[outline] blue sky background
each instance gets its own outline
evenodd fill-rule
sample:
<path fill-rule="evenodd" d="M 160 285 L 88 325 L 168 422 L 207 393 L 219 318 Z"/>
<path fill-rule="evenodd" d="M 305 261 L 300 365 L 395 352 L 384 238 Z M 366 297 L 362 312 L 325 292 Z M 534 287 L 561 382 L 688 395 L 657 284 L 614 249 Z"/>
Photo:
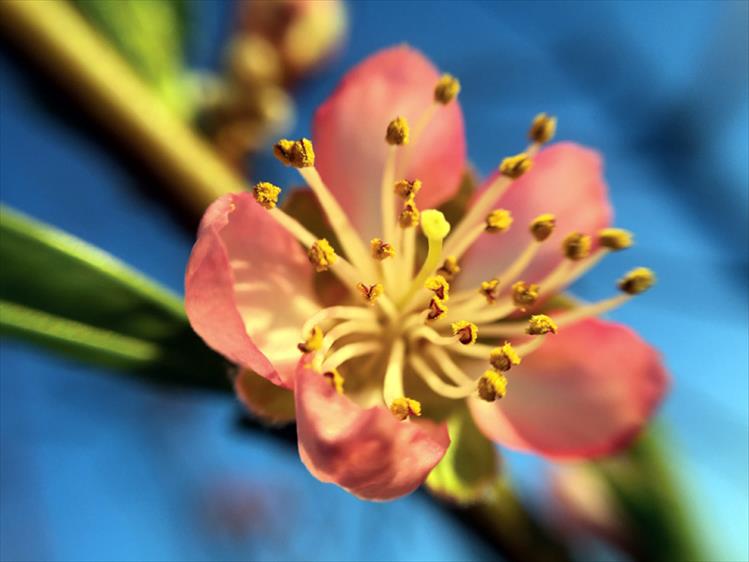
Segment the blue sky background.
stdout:
<path fill-rule="evenodd" d="M 470 157 L 481 172 L 489 172 L 501 156 L 522 147 L 528 121 L 540 110 L 559 116 L 559 137 L 596 147 L 603 153 L 618 225 L 636 231 L 637 247 L 608 259 L 574 288 L 579 295 L 593 300 L 610 294 L 613 280 L 630 267 L 647 264 L 659 274 L 658 287 L 610 316 L 631 325 L 661 350 L 674 376 L 674 388 L 660 414 L 675 442 L 673 465 L 678 468 L 715 560 L 747 560 L 748 461 L 747 250 L 748 170 L 747 2 L 580 3 L 354 2 L 349 7 L 351 29 L 347 46 L 331 66 L 297 90 L 298 118 L 291 135 L 309 135 L 312 114 L 348 68 L 378 48 L 407 41 L 461 79 Z M 236 405 L 224 397 L 169 393 L 43 354 L 24 345 L 3 340 L 0 358 L 0 494 L 0 557 L 5 560 L 136 559 L 388 559 L 439 560 L 488 558 L 491 554 L 419 494 L 387 505 L 364 503 L 310 477 L 291 449 L 264 436 L 240 434 L 235 428 Z M 160 204 L 143 194 L 136 179 L 94 134 L 81 128 L 58 101 L 39 104 L 39 87 L 4 49 L 0 62 L 1 201 L 98 245 L 180 293 L 192 239 Z M 190 58 L 197 67 L 215 67 L 222 35 L 231 25 L 231 5 L 225 2 L 194 3 L 199 18 Z M 512 454 L 510 468 L 531 495 L 542 487 L 543 464 L 529 457 Z M 285 185 L 293 179 L 267 154 L 259 161 L 258 176 Z"/>

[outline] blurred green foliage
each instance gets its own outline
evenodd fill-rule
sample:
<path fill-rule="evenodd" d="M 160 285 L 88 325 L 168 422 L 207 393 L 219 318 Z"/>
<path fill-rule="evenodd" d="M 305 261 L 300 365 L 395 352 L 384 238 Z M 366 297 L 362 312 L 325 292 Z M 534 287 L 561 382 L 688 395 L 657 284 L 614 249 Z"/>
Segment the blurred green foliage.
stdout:
<path fill-rule="evenodd" d="M 143 79 L 153 87 L 164 103 L 185 118 L 190 113 L 190 101 L 185 88 L 184 67 L 185 50 L 189 27 L 189 4 L 183 0 L 70 0 L 95 28 L 110 41 Z"/>
<path fill-rule="evenodd" d="M 451 443 L 444 457 L 430 474 L 426 482 L 429 489 L 437 495 L 460 504 L 470 504 L 480 500 L 494 482 L 498 473 L 498 457 L 494 445 L 478 430 L 466 408 L 457 408 L 447 420 Z"/>
<path fill-rule="evenodd" d="M 108 254 L 56 229 L 23 216 L 3 206 L 0 210 L 0 259 L 3 265 L 0 275 L 0 333 L 23 338 L 89 362 L 134 372 L 155 382 L 214 388 L 228 388 L 227 367 L 222 359 L 206 347 L 190 327 L 180 298 L 120 262 Z"/>

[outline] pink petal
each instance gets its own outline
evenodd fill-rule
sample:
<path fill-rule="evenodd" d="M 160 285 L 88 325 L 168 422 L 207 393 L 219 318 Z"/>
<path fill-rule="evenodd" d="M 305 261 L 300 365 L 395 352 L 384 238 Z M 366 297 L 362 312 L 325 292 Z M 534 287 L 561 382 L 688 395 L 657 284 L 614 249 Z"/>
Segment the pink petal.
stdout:
<path fill-rule="evenodd" d="M 361 408 L 346 397 L 337 393 L 325 378 L 311 370 L 301 361 L 297 373 L 295 393 L 300 458 L 313 475 L 321 481 L 334 483 L 363 499 L 378 500 L 389 500 L 408 494 L 417 488 L 443 456 L 450 442 L 446 424 L 437 424 L 427 421 L 400 422 L 384 407 Z"/>
<path fill-rule="evenodd" d="M 465 256 L 461 264 L 463 270 L 458 279 L 460 285 L 467 287 L 475 285 L 500 273 L 533 240 L 527 227 L 536 216 L 546 213 L 553 213 L 557 220 L 555 232 L 544 244 L 531 265 L 522 275 L 524 281 L 538 281 L 549 272 L 562 260 L 561 243 L 565 236 L 574 230 L 593 235 L 611 223 L 612 214 L 603 173 L 602 159 L 596 151 L 568 142 L 562 142 L 541 150 L 536 157 L 531 170 L 513 183 L 493 208 L 505 208 L 512 212 L 515 221 L 509 231 L 499 235 L 483 234 Z M 483 189 L 495 178 L 496 174 L 487 180 Z"/>
<path fill-rule="evenodd" d="M 486 436 L 498 443 L 517 450 L 534 452 L 553 459 L 589 458 L 613 453 L 627 446 L 653 414 L 668 388 L 671 380 L 656 350 L 643 341 L 634 331 L 622 325 L 597 319 L 587 319 L 565 328 L 554 336 L 548 336 L 541 348 L 508 373 L 509 382 L 507 396 L 500 401 L 489 403 L 476 398 L 468 402 L 477 425 Z"/>
<path fill-rule="evenodd" d="M 185 280 L 185 299 L 186 311 L 193 328 L 208 345 L 234 362 L 252 370 L 276 384 L 289 386 L 300 354 L 296 348 L 304 321 L 320 308 L 314 301 L 311 266 L 298 242 L 277 224 L 249 193 L 224 195 L 208 208 L 201 223 L 197 241 L 192 250 Z"/>
<path fill-rule="evenodd" d="M 322 177 L 365 240 L 381 235 L 380 191 L 382 174 L 388 148 L 384 138 L 388 123 L 397 116 L 406 117 L 413 131 L 419 117 L 433 102 L 433 91 L 440 74 L 422 54 L 407 46 L 403 45 L 381 51 L 365 60 L 349 72 L 332 95 L 317 111 L 314 122 L 314 143 L 317 167 Z M 421 179 L 424 187 L 416 198 L 419 208 L 435 207 L 455 193 L 465 166 L 466 152 L 463 118 L 457 99 L 446 106 L 440 106 L 429 124 L 417 140 L 398 151 L 412 150 L 408 169 L 399 173 L 400 178 Z"/>

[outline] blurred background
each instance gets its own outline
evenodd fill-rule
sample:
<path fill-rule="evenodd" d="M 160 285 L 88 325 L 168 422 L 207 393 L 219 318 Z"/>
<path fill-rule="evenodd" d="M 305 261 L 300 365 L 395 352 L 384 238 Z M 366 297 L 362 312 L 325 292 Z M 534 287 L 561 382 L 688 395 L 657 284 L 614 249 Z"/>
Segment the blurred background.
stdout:
<path fill-rule="evenodd" d="M 80 11 L 134 61 L 147 61 L 136 70 L 176 113 L 193 118 L 204 136 L 248 182 L 257 177 L 290 187 L 297 180 L 274 160 L 268 148 L 274 135 L 309 136 L 312 114 L 349 68 L 379 48 L 407 41 L 424 52 L 437 66 L 460 77 L 470 157 L 481 174 L 491 171 L 501 155 L 518 151 L 530 119 L 540 110 L 559 116 L 558 135 L 602 151 L 618 225 L 636 232 L 636 249 L 610 258 L 573 288 L 586 300 L 608 296 L 612 281 L 629 268 L 645 264 L 658 272 L 658 287 L 610 316 L 632 326 L 662 352 L 675 381 L 657 419 L 669 441 L 667 462 L 675 470 L 709 561 L 749 560 L 749 386 L 748 313 L 749 109 L 749 2 L 357 2 L 332 7 L 320 2 L 302 3 L 314 22 L 295 31 L 308 48 L 295 51 L 263 13 L 275 2 L 164 2 L 164 23 L 150 15 L 129 14 L 125 37 L 109 27 L 113 16 L 84 0 L 78 1 Z M 3 339 L 0 357 L 0 557 L 4 560 L 295 560 L 440 560 L 493 559 L 492 547 L 422 493 L 387 504 L 365 503 L 308 475 L 293 447 L 271 435 L 242 429 L 239 406 L 225 395 L 161 389 L 51 355 L 11 339 Z M 163 178 L 141 162 L 20 46 L 5 24 L 0 51 L 0 189 L 3 203 L 97 245 L 180 294 L 196 218 L 187 205 L 175 205 L 179 192 L 162 190 Z M 507 454 L 507 467 L 528 504 L 550 522 L 555 518 L 548 465 L 528 455 Z M 616 553 L 582 539 L 574 545 L 581 560 L 617 559 Z M 134 2 L 103 2 L 118 11 Z"/>

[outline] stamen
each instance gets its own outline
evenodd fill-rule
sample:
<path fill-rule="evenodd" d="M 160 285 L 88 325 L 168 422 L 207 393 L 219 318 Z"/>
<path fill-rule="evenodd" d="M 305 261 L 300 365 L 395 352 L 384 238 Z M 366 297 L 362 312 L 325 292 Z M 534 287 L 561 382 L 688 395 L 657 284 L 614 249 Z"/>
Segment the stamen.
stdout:
<path fill-rule="evenodd" d="M 414 197 L 409 197 L 404 203 L 403 208 L 399 216 L 399 223 L 402 228 L 407 229 L 418 226 L 420 219 L 420 213 L 415 203 Z"/>
<path fill-rule="evenodd" d="M 366 302 L 371 305 L 384 293 L 384 288 L 382 284 L 378 283 L 368 286 L 362 283 L 358 283 L 357 288 Z"/>
<path fill-rule="evenodd" d="M 484 372 L 477 382 L 477 388 L 479 397 L 484 400 L 490 402 L 503 398 L 506 394 L 508 381 L 504 374 L 490 369 Z"/>
<path fill-rule="evenodd" d="M 436 275 L 428 278 L 425 283 L 425 288 L 433 292 L 436 296 L 436 297 L 442 301 L 447 301 L 449 298 L 449 291 L 450 287 L 445 278 L 441 275 Z"/>
<path fill-rule="evenodd" d="M 327 371 L 321 375 L 328 379 L 331 385 L 339 394 L 343 395 L 343 391 L 344 379 L 338 370 L 334 368 L 333 370 Z"/>
<path fill-rule="evenodd" d="M 448 280 L 451 281 L 460 273 L 461 269 L 459 265 L 455 256 L 451 255 L 446 258 L 442 265 L 437 272 Z"/>
<path fill-rule="evenodd" d="M 456 98 L 460 91 L 461 87 L 460 83 L 457 78 L 447 73 L 442 75 L 438 81 L 434 91 L 434 98 L 435 102 L 445 105 L 449 104 L 452 100 Z"/>
<path fill-rule="evenodd" d="M 410 199 L 418 193 L 422 187 L 422 182 L 417 179 L 411 181 L 403 179 L 395 183 L 394 192 L 403 199 Z"/>
<path fill-rule="evenodd" d="M 428 308 L 426 318 L 427 321 L 433 321 L 444 317 L 447 313 L 448 309 L 444 303 L 445 302 L 436 297 L 431 299 Z"/>
<path fill-rule="evenodd" d="M 321 345 L 315 359 L 316 366 L 321 365 L 328 352 L 336 342 L 345 337 L 355 334 L 375 334 L 380 332 L 380 326 L 375 322 L 371 321 L 351 320 L 352 321 L 343 322 L 337 325 L 328 332 L 324 337 Z"/>
<path fill-rule="evenodd" d="M 634 296 L 631 294 L 623 294 L 591 304 L 582 306 L 563 312 L 556 316 L 556 325 L 560 328 L 577 322 L 585 318 L 597 316 L 617 308 L 625 303 Z"/>
<path fill-rule="evenodd" d="M 544 144 L 549 142 L 554 137 L 556 130 L 557 121 L 555 117 L 549 116 L 545 113 L 539 113 L 533 120 L 528 135 L 530 140 L 539 144 Z"/>
<path fill-rule="evenodd" d="M 276 206 L 281 189 L 280 187 L 268 182 L 258 182 L 253 189 L 253 195 L 257 202 L 263 207 L 268 210 L 272 209 Z"/>
<path fill-rule="evenodd" d="M 329 356 L 322 364 L 322 371 L 327 372 L 337 368 L 345 362 L 357 357 L 378 351 L 382 347 L 379 341 L 366 341 L 348 344 L 338 349 Z"/>
<path fill-rule="evenodd" d="M 459 343 L 461 335 L 444 336 L 440 335 L 437 331 L 430 327 L 426 326 L 422 326 L 411 331 L 408 335 L 410 341 L 413 341 L 422 338 L 434 344 L 442 346 L 451 346 Z"/>
<path fill-rule="evenodd" d="M 532 166 L 532 162 L 527 153 L 521 153 L 507 158 L 506 158 L 500 163 L 499 170 L 502 175 L 512 179 L 517 179 L 530 170 Z"/>
<path fill-rule="evenodd" d="M 629 295 L 637 295 L 649 289 L 655 282 L 655 276 L 651 269 L 643 267 L 638 267 L 629 272 L 618 282 L 618 286 L 621 290 Z"/>
<path fill-rule="evenodd" d="M 312 190 L 325 214 L 331 227 L 335 233 L 346 255 L 362 274 L 358 277 L 376 277 L 376 272 L 374 266 L 371 262 L 363 242 L 349 221 L 345 213 L 322 180 L 318 172 L 314 166 L 297 168 L 300 174 Z"/>
<path fill-rule="evenodd" d="M 496 233 L 503 232 L 509 229 L 513 222 L 513 218 L 510 211 L 503 209 L 496 209 L 487 216 L 485 231 L 491 233 Z"/>
<path fill-rule="evenodd" d="M 463 320 L 451 323 L 451 328 L 454 336 L 457 336 L 460 343 L 464 345 L 470 345 L 475 344 L 478 334 L 478 328 L 474 323 Z"/>
<path fill-rule="evenodd" d="M 494 203 L 498 201 L 515 179 L 531 168 L 531 157 L 536 151 L 538 145 L 532 145 L 526 153 L 522 153 L 516 156 L 504 159 L 500 166 L 500 175 L 483 192 L 475 203 L 468 211 L 456 228 L 451 238 L 446 245 L 445 252 L 449 254 L 455 254 L 454 248 L 462 244 L 462 239 L 487 212 Z"/>
<path fill-rule="evenodd" d="M 390 405 L 390 410 L 393 415 L 401 421 L 405 421 L 414 416 L 421 416 L 421 404 L 416 400 L 405 397 L 397 397 Z"/>
<path fill-rule="evenodd" d="M 297 345 L 297 348 L 304 354 L 319 350 L 322 345 L 323 341 L 323 334 L 322 330 L 318 325 L 314 325 L 305 338 L 305 340 Z"/>
<path fill-rule="evenodd" d="M 427 346 L 426 352 L 442 369 L 445 375 L 458 386 L 472 385 L 475 380 L 462 371 L 458 365 L 454 362 L 450 355 L 443 347 L 433 346 Z"/>
<path fill-rule="evenodd" d="M 560 287 L 571 284 L 598 264 L 608 254 L 613 250 L 602 246 L 585 259 L 578 262 L 565 261 L 559 264 L 555 270 L 544 279 L 541 282 L 544 294 L 548 295 L 556 292 Z"/>
<path fill-rule="evenodd" d="M 417 355 L 413 355 L 409 357 L 409 363 L 416 373 L 427 385 L 432 391 L 441 396 L 452 399 L 461 399 L 467 397 L 473 392 L 474 387 L 473 383 L 462 387 L 455 386 L 445 383 L 428 365 L 422 358 Z"/>
<path fill-rule="evenodd" d="M 532 235 L 539 243 L 545 240 L 552 234 L 556 224 L 556 219 L 554 215 L 548 213 L 537 216 L 531 223 L 529 228 Z"/>
<path fill-rule="evenodd" d="M 503 280 L 510 281 L 516 278 L 531 262 L 540 248 L 540 242 L 533 240 L 507 268 L 496 276 L 499 282 L 496 288 L 496 295 L 498 295 L 503 284 Z M 467 310 L 473 310 L 483 303 L 482 299 L 476 297 L 474 290 L 464 290 L 455 295 L 455 300 L 469 300 L 465 304 Z"/>
<path fill-rule="evenodd" d="M 383 382 L 383 398 L 386 405 L 390 406 L 395 400 L 404 396 L 403 379 L 403 373 L 405 350 L 405 345 L 402 338 L 397 338 L 393 343 L 388 360 Z"/>
<path fill-rule="evenodd" d="M 633 237 L 632 233 L 626 230 L 617 228 L 604 228 L 598 232 L 598 240 L 600 245 L 605 248 L 615 251 L 626 249 L 633 245 Z"/>
<path fill-rule="evenodd" d="M 285 213 L 277 207 L 268 211 L 271 217 L 283 228 L 291 234 L 304 246 L 308 249 L 312 247 L 317 241 L 316 237 L 295 219 Z M 356 282 L 362 275 L 347 261 L 339 256 L 335 264 L 332 268 L 332 272 L 340 279 L 349 290 L 356 291 Z"/>
<path fill-rule="evenodd" d="M 370 241 L 371 251 L 372 257 L 378 261 L 382 261 L 395 255 L 395 250 L 391 244 L 384 242 L 378 238 L 374 238 Z"/>
<path fill-rule="evenodd" d="M 295 141 L 284 139 L 279 140 L 274 146 L 274 154 L 278 160 L 282 162 L 285 166 L 290 166 L 296 168 L 305 168 L 314 166 L 315 156 L 311 140 L 304 138 Z"/>
<path fill-rule="evenodd" d="M 493 304 L 495 301 L 498 294 L 498 288 L 500 283 L 499 279 L 495 278 L 488 281 L 483 281 L 480 286 L 479 293 L 484 296 L 488 304 Z"/>
<path fill-rule="evenodd" d="M 320 310 L 306 321 L 302 329 L 302 334 L 307 334 L 311 332 L 315 326 L 329 320 L 368 320 L 374 322 L 376 316 L 372 310 L 358 306 L 333 306 Z"/>
<path fill-rule="evenodd" d="M 575 261 L 579 261 L 589 256 L 591 251 L 592 241 L 591 236 L 577 232 L 573 232 L 566 236 L 562 245 L 565 256 L 569 259 Z"/>
<path fill-rule="evenodd" d="M 400 261 L 398 265 L 400 277 L 400 286 L 404 291 L 413 276 L 414 270 L 414 264 L 416 252 L 416 228 L 400 228 L 401 240 L 401 252 Z M 418 215 L 415 222 L 418 224 Z"/>
<path fill-rule="evenodd" d="M 381 182 L 381 215 L 382 232 L 384 237 L 389 240 L 393 239 L 395 231 L 395 195 L 392 187 L 395 175 L 396 159 L 396 153 L 397 143 L 392 143 L 388 150 L 383 170 Z M 390 130 L 388 126 L 388 135 Z"/>
<path fill-rule="evenodd" d="M 400 146 L 408 144 L 409 140 L 409 126 L 407 120 L 400 116 L 398 116 L 388 124 L 385 139 L 389 145 Z"/>
<path fill-rule="evenodd" d="M 451 250 L 452 254 L 458 259 L 462 258 L 463 254 L 467 251 L 482 234 L 487 231 L 486 224 L 483 222 L 472 227 L 465 236 L 463 236 L 456 242 L 452 245 Z M 452 237 L 448 243 L 452 242 L 453 238 Z"/>
<path fill-rule="evenodd" d="M 477 344 L 470 346 L 453 345 L 448 348 L 450 352 L 460 355 L 484 360 L 491 359 L 491 355 L 497 348 L 491 345 L 481 344 Z M 535 337 L 524 343 L 514 346 L 514 350 L 521 358 L 525 358 L 541 346 L 545 339 L 540 337 Z M 498 328 L 501 326 L 495 325 L 490 326 L 482 326 L 481 328 L 483 337 L 493 335 L 493 328 Z M 524 328 L 528 326 L 526 321 L 516 335 L 521 337 L 526 335 Z"/>
<path fill-rule="evenodd" d="M 521 310 L 525 310 L 536 302 L 539 296 L 539 285 L 535 284 L 527 284 L 522 281 L 517 281 L 512 286 L 512 298 L 515 305 Z"/>
<path fill-rule="evenodd" d="M 503 345 L 494 349 L 490 353 L 490 363 L 497 371 L 508 371 L 514 365 L 518 365 L 522 362 L 520 356 L 509 342 L 505 341 Z"/>
<path fill-rule="evenodd" d="M 314 265 L 317 272 L 322 272 L 328 270 L 329 267 L 336 263 L 338 257 L 335 251 L 327 240 L 328 239 L 319 239 L 308 249 L 308 257 L 311 263 Z"/>
<path fill-rule="evenodd" d="M 557 324 L 549 316 L 542 314 L 537 315 L 533 315 L 530 317 L 526 331 L 527 334 L 536 336 L 537 335 L 545 335 L 549 333 L 556 334 L 557 332 Z"/>

